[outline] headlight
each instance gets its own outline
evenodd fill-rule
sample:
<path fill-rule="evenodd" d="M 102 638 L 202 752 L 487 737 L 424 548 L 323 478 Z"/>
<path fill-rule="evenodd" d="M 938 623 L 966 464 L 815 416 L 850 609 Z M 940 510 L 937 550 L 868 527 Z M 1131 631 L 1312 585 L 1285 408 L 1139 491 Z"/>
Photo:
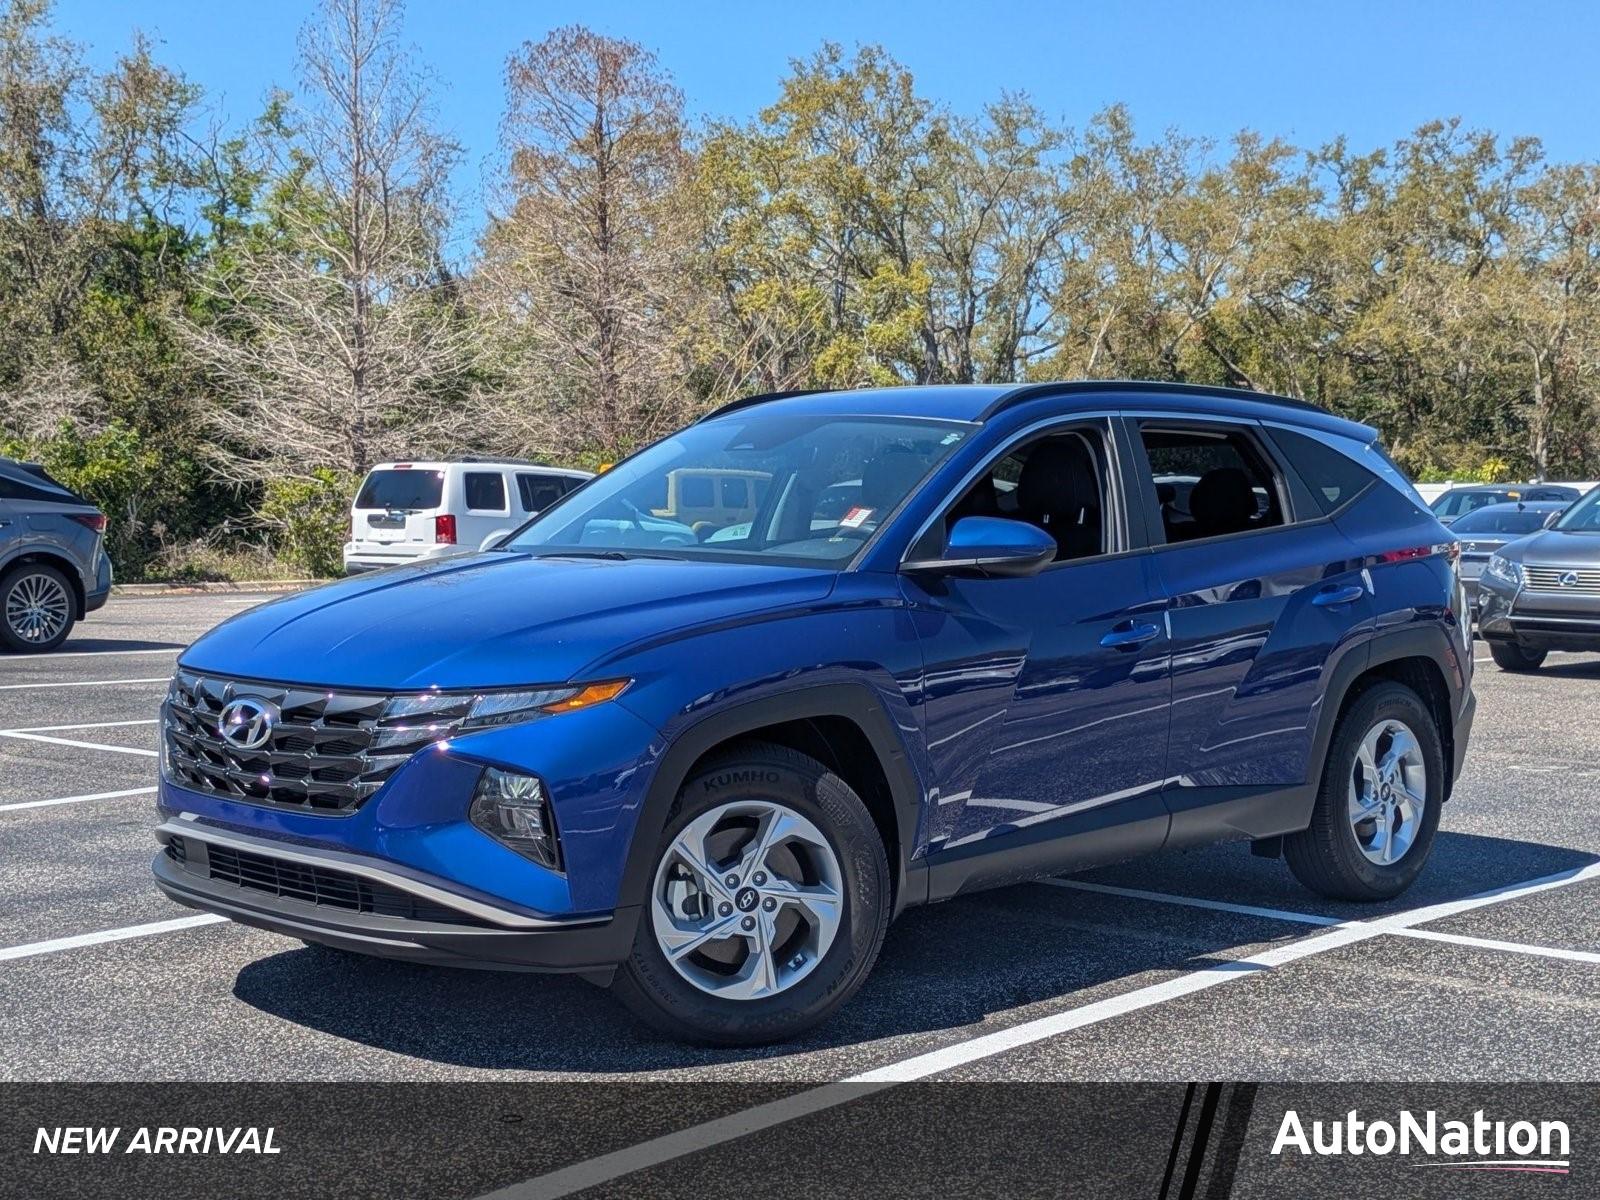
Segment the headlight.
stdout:
<path fill-rule="evenodd" d="M 622 692 L 630 680 L 613 680 L 606 682 L 566 687 L 485 692 L 472 697 L 465 713 L 453 731 L 462 733 L 529 720 L 539 715 L 577 710 L 610 700 Z M 440 693 L 426 693 L 419 696 L 399 696 L 389 702 L 384 713 L 386 719 L 422 714 L 436 714 L 440 704 Z"/>
<path fill-rule="evenodd" d="M 1522 583 L 1522 569 L 1520 564 L 1509 560 L 1497 552 L 1490 557 L 1484 569 L 1484 574 L 1514 588 L 1520 587 Z"/>
<path fill-rule="evenodd" d="M 490 767 L 480 777 L 469 813 L 470 822 L 481 831 L 532 861 L 556 871 L 561 867 L 559 845 L 547 796 L 541 781 L 534 776 Z"/>

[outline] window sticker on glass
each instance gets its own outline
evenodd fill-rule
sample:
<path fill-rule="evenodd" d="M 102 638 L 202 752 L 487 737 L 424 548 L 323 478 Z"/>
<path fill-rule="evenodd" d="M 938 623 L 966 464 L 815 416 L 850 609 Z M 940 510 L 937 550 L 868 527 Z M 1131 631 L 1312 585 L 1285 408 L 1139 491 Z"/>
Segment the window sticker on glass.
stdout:
<path fill-rule="evenodd" d="M 857 528 L 870 518 L 874 510 L 858 506 L 850 509 L 839 521 L 840 526 L 846 528 Z"/>

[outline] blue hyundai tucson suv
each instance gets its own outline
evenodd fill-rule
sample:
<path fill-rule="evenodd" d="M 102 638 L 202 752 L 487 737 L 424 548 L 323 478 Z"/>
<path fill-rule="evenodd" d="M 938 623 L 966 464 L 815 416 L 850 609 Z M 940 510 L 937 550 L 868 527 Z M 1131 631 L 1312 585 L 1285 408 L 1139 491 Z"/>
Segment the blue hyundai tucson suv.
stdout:
<path fill-rule="evenodd" d="M 1364 427 L 1294 401 L 1214 388 L 1098 382 L 892 389 L 757 397 L 730 404 L 596 477 L 484 552 L 388 569 L 279 600 L 227 620 L 184 652 L 164 704 L 156 880 L 176 901 L 327 947 L 424 963 L 573 972 L 612 988 L 639 1016 L 678 1036 L 731 1045 L 783 1039 L 821 1020 L 862 985 L 896 913 L 967 892 L 1196 844 L 1246 839 L 1323 896 L 1375 902 L 1397 896 L 1421 871 L 1464 757 L 1474 710 L 1469 625 L 1452 539 Z M 694 521 L 671 498 L 711 487 L 719 521 Z"/>

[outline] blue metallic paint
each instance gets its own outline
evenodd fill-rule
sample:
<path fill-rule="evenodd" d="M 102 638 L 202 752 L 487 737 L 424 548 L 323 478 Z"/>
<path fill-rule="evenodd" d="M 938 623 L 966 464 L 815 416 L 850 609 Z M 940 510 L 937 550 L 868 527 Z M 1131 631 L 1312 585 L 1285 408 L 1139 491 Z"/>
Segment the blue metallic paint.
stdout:
<path fill-rule="evenodd" d="M 1219 811 L 1183 828 L 1261 837 L 1252 821 L 1298 828 L 1339 696 L 1380 636 L 1420 626 L 1460 643 L 1459 590 L 1443 557 L 1388 563 L 1385 551 L 1448 540 L 1438 522 L 1390 487 L 1375 484 L 1338 514 L 1287 528 L 1169 547 L 1144 546 L 1144 498 L 1128 494 L 1124 552 L 1009 579 L 899 572 L 910 542 L 980 464 L 1044 420 L 1133 409 L 1303 424 L 1365 442 L 1372 431 L 1332 417 L 1241 397 L 1181 393 L 1126 384 L 1053 394 L 978 388 L 824 394 L 776 402 L 813 412 L 885 412 L 986 420 L 842 571 L 723 562 L 613 561 L 489 553 L 395 568 L 299 594 L 234 617 L 184 652 L 184 666 L 228 675 L 372 689 L 483 688 L 629 677 L 629 689 L 610 704 L 462 736 L 407 763 L 365 807 L 345 817 L 316 816 L 221 800 L 160 783 L 161 808 L 252 833 L 370 855 L 434 883 L 537 915 L 596 915 L 639 903 L 641 869 L 687 764 L 674 750 L 742 726 L 738 713 L 811 711 L 803 697 L 858 695 L 893 791 L 901 819 L 898 867 L 915 903 L 923 867 L 962 860 L 932 896 L 1017 875 L 1006 848 L 1031 845 L 1027 871 L 1154 851 L 1199 807 Z M 528 771 L 546 781 L 565 853 L 564 874 L 531 864 L 465 822 L 472 786 L 484 763 Z M 1452 653 L 1443 667 L 1470 720 L 1470 654 Z M 1242 792 L 1284 797 L 1280 818 L 1230 808 Z M 1148 623 L 1156 634 L 1119 647 L 1107 636 Z M 1350 603 L 1314 604 L 1319 592 L 1359 586 Z"/>

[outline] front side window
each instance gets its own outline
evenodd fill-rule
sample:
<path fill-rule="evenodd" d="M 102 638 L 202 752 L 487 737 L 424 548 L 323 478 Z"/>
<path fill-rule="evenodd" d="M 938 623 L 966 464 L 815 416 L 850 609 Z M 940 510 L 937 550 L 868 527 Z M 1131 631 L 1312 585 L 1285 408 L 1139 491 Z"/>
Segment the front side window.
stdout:
<path fill-rule="evenodd" d="M 1055 563 L 1089 557 L 1112 550 L 1108 534 L 1107 461 L 1103 436 L 1095 428 L 1058 433 L 1026 442 L 998 460 L 946 510 L 941 530 L 946 538 L 956 522 L 966 516 L 995 516 L 1028 522 L 1050 534 L 1058 542 Z M 912 557 L 934 557 L 943 547 L 929 542 L 912 551 Z"/>
<path fill-rule="evenodd" d="M 688 427 L 652 446 L 591 482 L 579 495 L 525 526 L 505 547 L 540 554 L 580 553 L 732 561 L 777 561 L 809 566 L 843 566 L 940 462 L 944 461 L 976 428 L 962 421 L 790 414 L 758 408 Z M 749 482 L 749 507 L 716 515 L 714 482 L 732 476 Z M 708 493 L 700 505 L 692 504 L 689 494 L 703 485 Z M 675 495 L 677 508 L 663 508 L 662 497 Z"/>
<path fill-rule="evenodd" d="M 1204 426 L 1192 427 L 1162 423 L 1142 426 L 1141 435 L 1150 464 L 1152 485 L 1159 505 L 1165 539 L 1169 544 L 1281 526 L 1286 523 L 1280 481 L 1265 454 L 1243 430 Z"/>

